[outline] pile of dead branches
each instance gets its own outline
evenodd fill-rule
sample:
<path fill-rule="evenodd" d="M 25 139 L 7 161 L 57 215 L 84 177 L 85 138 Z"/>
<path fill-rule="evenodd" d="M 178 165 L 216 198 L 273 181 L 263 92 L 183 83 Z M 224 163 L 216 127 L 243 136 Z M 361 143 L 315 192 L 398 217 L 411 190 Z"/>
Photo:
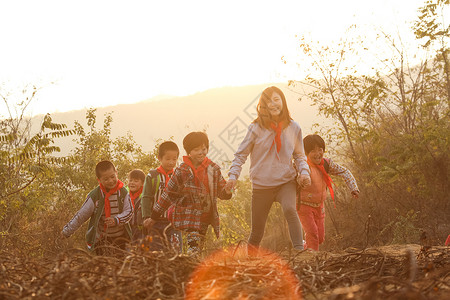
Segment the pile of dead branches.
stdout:
<path fill-rule="evenodd" d="M 291 265 L 297 276 L 301 281 L 304 295 L 310 295 L 320 299 L 445 299 L 450 293 L 450 257 L 449 248 L 445 247 L 426 248 L 422 247 L 418 252 L 411 249 L 395 254 L 377 249 L 370 249 L 351 253 L 337 254 L 324 253 L 310 256 L 305 262 L 305 253 L 299 253 L 297 257 L 291 258 Z"/>
<path fill-rule="evenodd" d="M 448 248 L 432 248 L 395 254 L 376 249 L 339 254 L 302 252 L 278 255 L 267 253 L 254 257 L 249 257 L 242 251 L 220 251 L 204 259 L 174 254 L 170 252 L 155 252 L 137 247 L 123 252 L 120 257 L 96 256 L 81 250 L 72 250 L 61 252 L 57 257 L 44 259 L 28 258 L 24 255 L 5 251 L 0 251 L 0 298 L 11 299 L 51 298 L 71 299 L 75 298 L 118 299 L 296 299 L 302 298 L 307 299 L 443 299 L 450 293 L 450 257 Z"/>
<path fill-rule="evenodd" d="M 103 256 L 96 256 L 81 250 L 72 250 L 60 254 L 56 259 L 36 260 L 30 260 L 23 257 L 17 257 L 13 254 L 0 252 L 0 298 L 12 299 L 41 298 L 45 297 L 66 299 L 95 298 L 124 299 L 184 299 L 184 286 L 198 261 L 190 257 L 177 255 L 169 253 L 146 251 L 131 251 L 119 257 Z"/>

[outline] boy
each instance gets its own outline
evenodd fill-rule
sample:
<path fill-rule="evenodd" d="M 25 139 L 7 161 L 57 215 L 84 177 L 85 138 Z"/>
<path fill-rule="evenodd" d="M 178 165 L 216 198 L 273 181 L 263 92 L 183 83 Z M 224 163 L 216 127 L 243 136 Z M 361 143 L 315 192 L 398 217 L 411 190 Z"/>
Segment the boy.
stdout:
<path fill-rule="evenodd" d="M 111 244 L 124 250 L 127 241 L 131 238 L 131 229 L 128 223 L 133 214 L 133 209 L 128 192 L 121 181 L 119 180 L 115 166 L 109 161 L 104 160 L 98 163 L 95 169 L 96 175 L 99 185 L 88 194 L 87 198 L 81 208 L 69 222 L 64 227 L 61 233 L 62 237 L 69 237 L 85 222 L 90 219 L 86 236 L 87 246 L 89 250 L 94 250 L 98 255 L 106 254 L 103 245 Z"/>
<path fill-rule="evenodd" d="M 217 208 L 217 198 L 224 199 L 230 199 L 232 195 L 230 190 L 225 189 L 226 182 L 222 176 L 219 166 L 206 157 L 209 147 L 209 141 L 207 135 L 203 132 L 191 132 L 183 139 L 183 146 L 188 156 L 183 156 L 183 163 L 176 169 L 165 190 L 154 206 L 149 223 L 151 224 L 173 204 L 175 204 L 173 214 L 171 220 L 175 228 L 187 231 L 187 254 L 197 254 L 200 250 L 200 246 L 204 240 L 209 224 L 212 225 L 218 239 L 219 236 L 219 216 Z"/>
<path fill-rule="evenodd" d="M 134 209 L 133 217 L 130 222 L 132 233 L 132 241 L 139 239 L 143 237 L 142 227 L 143 225 L 141 205 L 141 198 L 143 190 L 143 187 L 146 175 L 142 170 L 138 169 L 133 169 L 128 175 L 128 188 L 132 205 Z"/>
<path fill-rule="evenodd" d="M 150 226 L 150 219 L 153 208 L 156 202 L 168 184 L 169 180 L 173 174 L 179 155 L 179 148 L 173 141 L 165 141 L 158 148 L 158 159 L 161 165 L 156 169 L 150 170 L 145 179 L 144 187 L 142 197 L 142 214 L 144 229 L 148 231 L 150 236 L 152 237 L 151 250 L 161 250 L 168 246 L 163 237 L 167 237 L 170 246 L 177 251 L 181 253 L 181 233 L 173 228 L 167 218 L 167 214 L 155 218 L 156 223 Z"/>
<path fill-rule="evenodd" d="M 307 158 L 307 162 L 310 167 L 311 173 L 311 185 L 306 187 L 301 187 L 297 195 L 298 213 L 305 235 L 306 243 L 305 248 L 318 251 L 320 245 L 324 240 L 324 219 L 325 215 L 324 210 L 324 204 L 327 194 L 326 189 L 328 188 L 334 201 L 334 193 L 332 187 L 332 182 L 329 174 L 333 175 L 337 175 L 343 178 L 355 199 L 359 197 L 359 190 L 355 179 L 349 170 L 335 163 L 330 159 L 324 159 L 323 156 L 325 149 L 325 142 L 320 136 L 315 134 L 306 136 L 303 140 L 304 147 Z"/>

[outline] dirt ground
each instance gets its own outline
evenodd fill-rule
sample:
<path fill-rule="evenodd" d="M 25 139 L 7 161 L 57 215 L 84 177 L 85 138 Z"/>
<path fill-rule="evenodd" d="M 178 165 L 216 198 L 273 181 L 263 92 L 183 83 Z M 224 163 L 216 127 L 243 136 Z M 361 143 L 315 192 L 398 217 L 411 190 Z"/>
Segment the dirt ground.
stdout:
<path fill-rule="evenodd" d="M 365 249 L 349 249 L 336 253 L 329 252 L 287 251 L 276 253 L 262 251 L 256 256 L 248 256 L 243 246 L 216 252 L 205 258 L 184 256 L 168 252 L 151 252 L 142 244 L 115 257 L 94 256 L 84 250 L 74 249 L 63 252 L 52 258 L 40 259 L 27 257 L 24 253 L 0 250 L 0 299 L 76 299 L 273 299 L 447 299 L 450 292 L 450 263 L 449 247 L 422 247 L 418 245 L 395 245 Z"/>

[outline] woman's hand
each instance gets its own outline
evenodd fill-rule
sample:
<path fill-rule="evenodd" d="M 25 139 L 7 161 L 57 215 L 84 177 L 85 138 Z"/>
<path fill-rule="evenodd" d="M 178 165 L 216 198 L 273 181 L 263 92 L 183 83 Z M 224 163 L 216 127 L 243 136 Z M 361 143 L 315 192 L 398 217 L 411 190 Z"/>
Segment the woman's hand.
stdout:
<path fill-rule="evenodd" d="M 298 176 L 297 181 L 299 185 L 301 188 L 305 188 L 311 185 L 311 180 L 309 175 L 301 174 L 302 175 Z"/>
<path fill-rule="evenodd" d="M 355 197 L 355 199 L 359 198 L 359 191 L 357 190 L 353 191 L 351 193 L 354 199 Z"/>
<path fill-rule="evenodd" d="M 230 194 L 232 193 L 234 188 L 236 184 L 236 180 L 232 179 L 229 179 L 224 188 L 227 193 Z"/>

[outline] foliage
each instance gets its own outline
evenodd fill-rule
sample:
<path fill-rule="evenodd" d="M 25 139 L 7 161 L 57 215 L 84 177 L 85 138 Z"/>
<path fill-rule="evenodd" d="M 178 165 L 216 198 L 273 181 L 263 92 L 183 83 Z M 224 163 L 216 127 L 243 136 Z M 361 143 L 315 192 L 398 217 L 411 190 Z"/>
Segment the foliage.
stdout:
<path fill-rule="evenodd" d="M 345 201 L 334 211 L 337 222 L 342 225 L 339 233 L 336 228 L 332 231 L 332 235 L 344 234 L 344 246 L 351 244 L 383 243 L 400 240 L 395 230 L 390 236 L 377 235 L 389 223 L 394 224 L 397 229 L 409 225 L 399 218 L 399 214 L 408 220 L 413 219 L 407 212 L 414 212 L 414 225 L 433 234 L 435 240 L 441 239 L 450 229 L 441 224 L 449 224 L 449 204 L 448 200 L 450 171 L 449 154 L 450 121 L 449 116 L 450 83 L 449 79 L 450 69 L 447 62 L 448 43 L 423 58 L 422 62 L 412 65 L 407 51 L 399 40 L 384 34 L 383 39 L 392 51 L 391 57 L 383 60 L 383 72 L 379 71 L 361 76 L 353 76 L 351 71 L 357 68 L 346 58 L 366 49 L 365 44 L 344 39 L 335 48 L 313 44 L 301 39 L 300 44 L 305 56 L 313 61 L 312 67 L 320 72 L 322 78 L 308 78 L 305 84 L 314 87 L 314 91 L 308 94 L 306 98 L 317 107 L 320 114 L 335 121 L 336 126 L 324 132 L 327 141 L 336 141 L 330 145 L 333 152 L 338 155 L 337 161 L 344 161 L 350 168 L 359 182 L 362 198 L 356 203 Z M 441 24 L 434 7 L 448 5 L 448 1 L 426 2 L 416 25 L 415 32 L 418 38 L 426 37 L 431 41 L 448 38 L 448 28 Z M 412 235 L 402 240 L 414 240 L 415 230 L 406 230 Z M 361 228 L 365 228 L 365 238 L 361 240 Z M 369 57 L 370 52 L 365 51 L 364 57 Z M 434 22 L 426 21 L 431 16 Z M 291 87 L 299 83 L 292 81 Z"/>
<path fill-rule="evenodd" d="M 399 210 L 397 210 L 398 215 L 395 220 L 388 223 L 383 229 L 380 233 L 380 235 L 388 234 L 386 233 L 389 232 L 388 236 L 391 237 L 392 235 L 392 244 L 399 244 L 418 243 L 420 234 L 420 230 L 416 226 L 418 215 L 418 213 L 412 210 L 408 211 L 404 216 L 400 214 Z"/>
<path fill-rule="evenodd" d="M 86 115 L 87 128 L 79 121 L 75 121 L 74 130 L 67 130 L 66 125 L 53 123 L 50 115 L 46 115 L 39 131 L 31 136 L 30 121 L 21 115 L 2 120 L 0 147 L 2 155 L 0 160 L 1 176 L 5 181 L 5 185 L 1 187 L 1 230 L 3 235 L 8 236 L 14 247 L 23 247 L 31 243 L 35 245 L 32 249 L 39 249 L 35 254 L 41 255 L 43 251 L 54 251 L 60 246 L 57 237 L 63 226 L 81 206 L 88 192 L 98 184 L 95 175 L 95 164 L 101 160 L 108 159 L 112 161 L 118 170 L 120 179 L 126 184 L 128 172 L 135 168 L 140 168 L 146 171 L 157 166 L 156 149 L 146 154 L 130 134 L 115 139 L 111 138 L 111 125 L 113 121 L 111 113 L 105 114 L 102 128 L 96 128 L 97 118 L 95 109 L 88 109 Z M 59 152 L 59 147 L 55 146 L 56 138 L 73 135 L 76 146 L 66 157 L 52 157 L 53 152 Z M 84 248 L 84 228 L 80 228 L 70 242 Z M 11 239 L 15 235 L 20 235 L 21 239 Z"/>
<path fill-rule="evenodd" d="M 250 234 L 251 228 L 251 210 L 252 188 L 250 179 L 246 177 L 242 180 L 238 180 L 235 192 L 231 200 L 219 200 L 218 207 L 220 218 L 220 239 L 217 241 L 211 227 L 207 236 L 206 249 L 228 248 L 242 242 L 246 243 Z M 291 244 L 287 229 L 287 225 L 280 205 L 276 202 L 272 207 L 267 220 L 265 234 L 261 243 L 262 247 L 275 251 L 279 251 L 290 247 Z"/>
<path fill-rule="evenodd" d="M 38 90 L 35 86 L 25 87 L 22 91 L 23 100 L 16 103 L 11 102 L 9 92 L 0 95 L 5 105 L 8 115 L 0 121 L 0 179 L 2 183 L 0 187 L 0 230 L 7 233 L 21 215 L 27 215 L 48 204 L 48 200 L 44 195 L 45 186 L 41 186 L 43 178 L 51 178 L 54 174 L 53 170 L 55 166 L 66 161 L 65 157 L 55 156 L 61 149 L 55 144 L 58 139 L 72 135 L 74 131 L 67 129 L 66 124 L 53 123 L 50 113 L 44 116 L 40 126 L 37 130 L 32 131 L 30 118 L 26 116 L 26 110 L 28 106 L 34 99 Z"/>
<path fill-rule="evenodd" d="M 246 240 L 250 231 L 251 199 L 251 181 L 247 178 L 243 181 L 238 181 L 235 194 L 230 201 L 220 201 L 218 206 L 221 223 L 221 231 L 222 247 L 227 247 L 232 245 L 236 245 L 239 241 Z"/>

